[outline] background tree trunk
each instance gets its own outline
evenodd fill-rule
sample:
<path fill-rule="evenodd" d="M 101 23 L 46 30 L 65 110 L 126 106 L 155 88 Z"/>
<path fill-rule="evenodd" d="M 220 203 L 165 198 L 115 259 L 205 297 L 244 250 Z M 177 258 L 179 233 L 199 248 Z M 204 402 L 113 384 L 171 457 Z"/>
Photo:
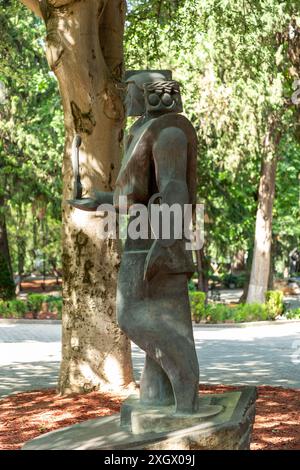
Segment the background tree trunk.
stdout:
<path fill-rule="evenodd" d="M 208 264 L 205 257 L 204 250 L 202 247 L 200 250 L 196 250 L 197 270 L 198 276 L 197 289 L 200 291 L 204 292 L 207 296 L 208 292 L 208 277 L 207 273 L 208 269 Z M 207 301 L 207 297 L 206 298 Z"/>
<path fill-rule="evenodd" d="M 75 134 L 80 134 L 82 138 L 80 161 L 82 181 L 86 197 L 93 188 L 112 192 L 119 167 L 124 123 L 123 90 L 121 84 L 123 68 L 123 34 L 126 2 L 122 0 L 92 0 L 87 1 L 43 0 L 39 4 L 47 29 L 47 59 L 58 80 L 63 103 L 65 126 L 65 149 L 63 169 L 64 184 L 63 201 L 63 292 L 64 304 L 62 325 L 63 329 L 62 359 L 59 383 L 60 393 L 89 391 L 99 388 L 117 389 L 121 386 L 126 386 L 133 381 L 130 342 L 117 326 L 115 314 L 116 280 L 120 259 L 118 242 L 112 240 L 102 240 L 99 235 L 102 219 L 101 214 L 87 213 L 72 208 L 65 202 L 72 197 L 73 176 L 71 165 L 71 146 Z"/>
<path fill-rule="evenodd" d="M 272 234 L 272 216 L 275 193 L 275 186 L 277 163 L 278 159 L 276 153 L 281 136 L 277 131 L 278 120 L 272 115 L 269 120 L 269 125 L 264 144 L 264 153 L 262 161 L 261 172 L 258 196 L 258 206 L 256 220 L 254 248 L 251 272 L 247 299 L 247 303 L 261 303 L 265 302 L 265 294 L 268 288 L 270 269 Z"/>
<path fill-rule="evenodd" d="M 249 289 L 249 285 L 251 273 L 251 269 L 253 257 L 253 242 L 252 244 L 249 250 L 248 249 L 248 254 L 246 263 L 245 270 L 246 277 L 242 295 L 239 300 L 239 303 L 245 303 L 247 299 Z"/>
<path fill-rule="evenodd" d="M 275 265 L 276 247 L 276 239 L 273 233 L 271 243 L 270 266 L 269 273 L 268 286 L 268 290 L 273 290 L 274 288 L 275 269 Z"/>
<path fill-rule="evenodd" d="M 5 200 L 4 196 L 0 196 L 0 298 L 7 300 L 15 298 L 15 287 L 12 267 L 7 233 L 5 213 Z"/>

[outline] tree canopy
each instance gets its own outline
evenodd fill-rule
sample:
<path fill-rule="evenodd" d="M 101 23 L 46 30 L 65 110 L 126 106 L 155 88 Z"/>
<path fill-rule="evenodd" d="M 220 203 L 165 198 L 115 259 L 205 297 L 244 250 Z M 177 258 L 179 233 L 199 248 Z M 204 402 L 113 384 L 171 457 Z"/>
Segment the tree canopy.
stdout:
<path fill-rule="evenodd" d="M 235 0 L 129 0 L 125 36 L 126 69 L 159 68 L 171 68 L 175 79 L 181 82 L 185 112 L 195 125 L 199 140 L 198 175 L 198 198 L 206 204 L 206 255 L 220 263 L 227 264 L 239 250 L 250 251 L 253 243 L 259 176 L 269 116 L 276 115 L 277 123 L 275 131 L 282 135 L 278 150 L 278 163 L 273 221 L 273 241 L 276 241 L 275 256 L 278 273 L 282 273 L 290 250 L 299 244 L 299 176 L 300 168 L 297 108 L 291 101 L 294 80 L 299 72 L 291 62 L 289 38 L 292 33 L 292 24 L 300 24 L 297 1 L 257 0 L 253 1 Z M 1 192 L 4 196 L 14 270 L 18 264 L 18 245 L 27 244 L 24 252 L 26 269 L 32 269 L 32 249 L 46 250 L 49 258 L 59 251 L 59 230 L 61 187 L 61 169 L 63 149 L 63 118 L 56 80 L 46 63 L 43 39 L 45 32 L 43 23 L 16 0 L 7 1 L 1 0 L 0 18 L 2 35 L 0 41 L 0 75 L 1 91 L 0 120 Z M 46 205 L 47 242 L 34 239 L 41 230 L 36 214 Z"/>

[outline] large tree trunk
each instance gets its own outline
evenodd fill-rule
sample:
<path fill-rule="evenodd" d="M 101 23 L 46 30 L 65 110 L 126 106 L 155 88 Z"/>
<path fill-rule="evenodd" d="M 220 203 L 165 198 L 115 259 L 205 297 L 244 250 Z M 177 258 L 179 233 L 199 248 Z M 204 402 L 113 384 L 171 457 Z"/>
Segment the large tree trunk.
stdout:
<path fill-rule="evenodd" d="M 264 143 L 264 153 L 262 161 L 261 172 L 258 195 L 258 206 L 256 220 L 254 248 L 251 272 L 247 299 L 247 303 L 263 303 L 265 300 L 265 294 L 268 289 L 268 284 L 270 271 L 272 232 L 272 216 L 275 193 L 275 186 L 277 163 L 276 151 L 281 137 L 277 130 L 278 120 L 271 116 L 269 122 L 269 126 Z"/>
<path fill-rule="evenodd" d="M 66 137 L 63 170 L 64 182 L 63 205 L 63 293 L 64 300 L 63 319 L 63 346 L 59 388 L 62 393 L 88 391 L 99 388 L 117 389 L 121 386 L 126 386 L 133 381 L 131 359 L 130 342 L 117 326 L 115 314 L 116 280 L 120 259 L 118 242 L 100 239 L 99 234 L 102 218 L 100 214 L 82 212 L 72 208 L 65 202 L 72 197 L 73 177 L 71 163 L 71 146 L 75 134 L 80 134 L 82 138 L 80 161 L 82 181 L 86 197 L 93 187 L 103 191 L 112 191 L 119 167 L 123 133 L 124 118 L 123 95 L 121 83 L 123 67 L 123 33 L 126 4 L 124 0 L 91 0 L 87 1 L 43 0 L 39 4 L 47 29 L 47 60 L 58 79 L 64 112 Z M 38 4 L 25 0 L 29 7 L 36 8 Z"/>

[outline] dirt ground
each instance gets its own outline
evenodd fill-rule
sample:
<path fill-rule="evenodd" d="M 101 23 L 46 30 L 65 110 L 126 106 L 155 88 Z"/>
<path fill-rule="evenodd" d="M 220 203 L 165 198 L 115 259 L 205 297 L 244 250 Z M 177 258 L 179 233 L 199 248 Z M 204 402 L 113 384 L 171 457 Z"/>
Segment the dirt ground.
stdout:
<path fill-rule="evenodd" d="M 16 394 L 0 400 L 0 450 L 19 450 L 26 441 L 44 433 L 89 419 L 110 415 L 119 411 L 124 395 L 120 396 L 95 392 L 84 395 L 75 395 L 64 397 L 58 396 L 54 389 Z M 300 450 L 300 390 L 286 389 L 277 387 L 261 386 L 258 389 L 257 411 L 251 446 L 251 450 Z M 201 393 L 218 393 L 238 389 L 233 387 L 219 385 L 221 386 L 207 386 L 201 387 Z"/>

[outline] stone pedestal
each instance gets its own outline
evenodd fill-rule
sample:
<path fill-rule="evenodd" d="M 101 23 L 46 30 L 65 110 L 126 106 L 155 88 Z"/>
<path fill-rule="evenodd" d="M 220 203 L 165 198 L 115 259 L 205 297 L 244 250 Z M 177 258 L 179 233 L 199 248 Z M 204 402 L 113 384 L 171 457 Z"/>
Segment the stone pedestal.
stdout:
<path fill-rule="evenodd" d="M 142 407 L 135 397 L 131 398 L 124 402 L 121 413 L 122 421 L 119 414 L 104 418 L 95 419 L 45 434 L 28 442 L 23 446 L 23 450 L 157 450 L 248 450 L 255 416 L 255 409 L 256 391 L 255 387 L 243 387 L 239 391 L 219 394 L 199 396 L 202 409 L 198 416 L 174 415 L 169 407 L 162 407 L 154 410 L 150 407 Z"/>
<path fill-rule="evenodd" d="M 122 404 L 120 416 L 120 422 L 121 428 L 126 429 L 136 435 L 151 433 L 165 433 L 191 427 L 196 426 L 201 422 L 207 422 L 212 418 L 224 411 L 224 406 L 220 404 L 215 404 L 211 403 L 211 397 L 207 396 L 199 397 L 198 411 L 192 414 L 183 414 L 175 413 L 175 406 L 158 406 L 154 408 L 153 405 L 148 405 L 140 402 L 139 395 L 132 395 Z"/>

